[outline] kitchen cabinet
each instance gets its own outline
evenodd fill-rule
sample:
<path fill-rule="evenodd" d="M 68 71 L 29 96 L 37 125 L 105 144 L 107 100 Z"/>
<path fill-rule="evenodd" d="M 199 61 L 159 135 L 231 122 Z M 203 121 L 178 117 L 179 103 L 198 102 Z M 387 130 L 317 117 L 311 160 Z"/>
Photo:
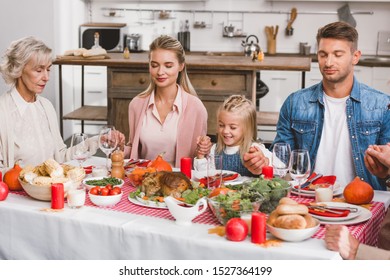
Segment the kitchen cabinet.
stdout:
<path fill-rule="evenodd" d="M 281 107 L 286 99 L 291 93 L 301 89 L 301 79 L 302 75 L 300 72 L 288 71 L 261 71 L 260 76 L 261 80 L 269 87 L 269 91 L 264 97 L 260 99 L 260 105 L 259 112 L 280 112 Z M 263 143 L 271 143 L 276 135 L 276 126 L 266 125 L 268 126 L 258 126 L 258 136 Z"/>
<path fill-rule="evenodd" d="M 378 90 L 388 94 L 390 95 L 390 68 L 388 67 L 373 67 L 373 72 L 372 87 Z"/>

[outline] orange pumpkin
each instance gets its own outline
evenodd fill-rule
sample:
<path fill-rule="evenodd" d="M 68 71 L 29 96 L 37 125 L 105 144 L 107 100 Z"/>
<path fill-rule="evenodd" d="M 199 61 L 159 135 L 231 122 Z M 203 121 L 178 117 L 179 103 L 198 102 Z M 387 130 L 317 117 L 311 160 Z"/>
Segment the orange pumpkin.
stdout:
<path fill-rule="evenodd" d="M 343 194 L 346 201 L 346 202 L 359 205 L 360 204 L 367 204 L 371 202 L 373 198 L 374 194 L 374 192 L 371 186 L 367 183 L 363 181 L 358 177 L 355 177 L 354 180 L 349 183 L 345 188 Z"/>
<path fill-rule="evenodd" d="M 22 169 L 18 163 L 15 163 L 13 168 L 9 169 L 4 175 L 3 181 L 8 185 L 10 191 L 19 191 L 23 190 L 23 189 L 19 181 L 18 180 L 19 175 Z"/>
<path fill-rule="evenodd" d="M 172 166 L 167 162 L 163 159 L 163 155 L 164 153 L 160 154 L 149 164 L 149 167 L 153 167 L 154 168 L 158 171 L 172 171 Z"/>

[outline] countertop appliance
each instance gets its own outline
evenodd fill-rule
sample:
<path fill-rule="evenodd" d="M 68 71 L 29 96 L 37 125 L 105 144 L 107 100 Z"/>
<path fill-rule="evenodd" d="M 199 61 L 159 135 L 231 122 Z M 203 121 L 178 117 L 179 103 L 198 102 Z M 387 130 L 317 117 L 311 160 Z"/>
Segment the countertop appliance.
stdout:
<path fill-rule="evenodd" d="M 142 52 L 141 45 L 141 34 L 135 33 L 130 34 L 126 35 L 126 47 L 128 47 L 129 51 L 132 52 Z"/>
<path fill-rule="evenodd" d="M 79 46 L 84 48 L 89 49 L 94 45 L 94 35 L 96 32 L 99 33 L 99 45 L 103 48 L 107 50 L 107 52 L 123 52 L 125 44 L 125 36 L 127 29 L 126 23 L 87 23 L 80 25 L 79 31 Z"/>

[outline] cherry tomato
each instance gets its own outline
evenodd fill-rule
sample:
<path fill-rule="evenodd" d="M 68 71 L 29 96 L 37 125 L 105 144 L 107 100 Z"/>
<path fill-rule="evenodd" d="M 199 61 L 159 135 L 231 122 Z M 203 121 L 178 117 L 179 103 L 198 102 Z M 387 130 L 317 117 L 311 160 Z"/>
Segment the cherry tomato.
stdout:
<path fill-rule="evenodd" d="M 239 218 L 232 218 L 226 223 L 225 227 L 226 233 L 226 238 L 231 241 L 242 241 L 247 237 L 248 233 L 248 225 L 243 219 Z"/>
<path fill-rule="evenodd" d="M 109 195 L 117 195 L 121 193 L 117 191 L 119 190 L 113 189 L 109 191 Z"/>
<path fill-rule="evenodd" d="M 95 195 L 99 195 L 100 193 L 100 187 L 94 187 L 90 189 L 90 194 Z"/>
<path fill-rule="evenodd" d="M 110 190 L 107 188 L 102 188 L 100 191 L 100 195 L 105 196 L 107 196 L 109 194 Z"/>
<path fill-rule="evenodd" d="M 113 190 L 116 190 L 114 191 L 118 192 L 119 195 L 122 191 L 120 187 L 114 187 Z"/>
<path fill-rule="evenodd" d="M 104 187 L 110 190 L 114 189 L 112 188 L 114 187 L 110 184 L 108 184 Z"/>

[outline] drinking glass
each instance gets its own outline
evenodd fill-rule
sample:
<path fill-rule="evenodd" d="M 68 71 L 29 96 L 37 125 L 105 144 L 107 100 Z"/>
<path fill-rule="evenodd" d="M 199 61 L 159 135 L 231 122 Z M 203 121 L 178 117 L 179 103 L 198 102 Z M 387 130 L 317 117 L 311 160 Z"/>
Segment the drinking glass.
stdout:
<path fill-rule="evenodd" d="M 110 170 L 109 161 L 109 156 L 112 152 L 117 146 L 117 140 L 114 126 L 106 126 L 101 129 L 101 130 L 99 134 L 99 138 L 98 141 L 99 147 L 102 151 L 102 152 L 106 154 L 106 164 L 107 170 Z"/>
<path fill-rule="evenodd" d="M 287 143 L 276 143 L 273 148 L 272 155 L 272 163 L 275 175 L 276 175 L 281 178 L 285 177 L 289 169 L 291 152 L 290 145 Z"/>
<path fill-rule="evenodd" d="M 79 166 L 82 167 L 82 163 L 89 157 L 89 149 L 87 141 L 88 137 L 85 133 L 76 133 L 72 135 L 71 143 L 72 153 L 73 159 L 77 160 L 79 162 Z"/>
<path fill-rule="evenodd" d="M 301 149 L 297 149 L 299 150 L 293 150 L 291 154 L 290 161 L 290 166 L 289 171 L 291 176 L 294 181 L 298 182 L 298 196 L 300 199 L 301 195 L 301 186 L 304 181 L 308 178 L 311 172 L 310 160 L 309 153 L 307 150 Z"/>
<path fill-rule="evenodd" d="M 220 187 L 220 186 L 222 182 L 222 177 L 223 165 L 222 167 L 223 160 L 223 156 L 221 155 L 209 155 L 207 159 L 207 184 L 208 188 L 215 188 Z"/>

